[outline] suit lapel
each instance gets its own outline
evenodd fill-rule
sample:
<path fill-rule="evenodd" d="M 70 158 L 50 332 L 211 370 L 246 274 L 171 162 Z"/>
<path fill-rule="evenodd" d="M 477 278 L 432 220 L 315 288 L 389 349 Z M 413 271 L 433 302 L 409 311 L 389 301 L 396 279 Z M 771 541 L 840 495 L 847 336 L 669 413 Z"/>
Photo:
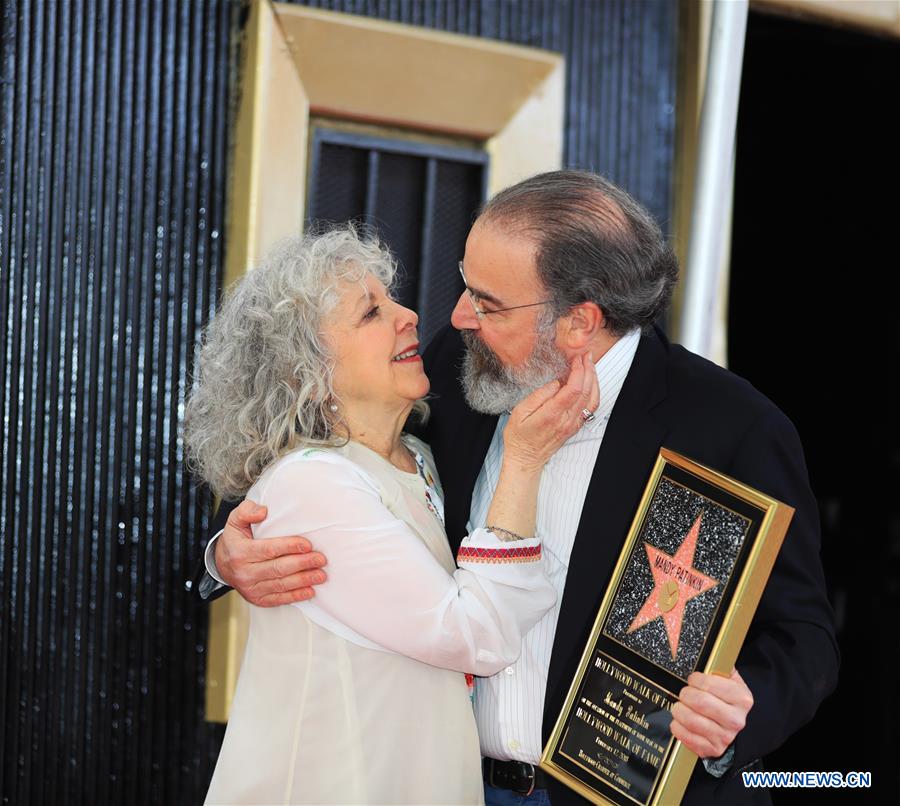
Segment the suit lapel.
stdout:
<path fill-rule="evenodd" d="M 474 485 L 494 432 L 497 418 L 475 412 L 466 404 L 460 380 L 464 346 L 459 332 L 448 324 L 432 341 L 424 355 L 425 369 L 432 381 L 430 401 L 433 414 L 422 431 L 422 436 L 430 445 L 442 484 L 448 541 L 454 554 L 466 532 Z"/>
<path fill-rule="evenodd" d="M 653 333 L 642 337 L 627 377 L 613 409 L 593 471 L 571 555 L 549 670 L 544 713 L 544 738 L 552 729 L 572 679 L 605 590 L 667 429 L 666 425 L 652 416 L 651 411 L 666 395 L 666 344 L 661 334 Z"/>
<path fill-rule="evenodd" d="M 466 534 L 475 484 L 491 442 L 496 427 L 497 417 L 477 413 L 466 407 L 465 422 L 460 423 L 457 435 L 465 434 L 465 439 L 455 439 L 452 451 L 458 458 L 458 463 L 454 471 L 450 474 L 451 486 L 449 491 L 445 488 L 448 509 L 446 515 L 448 539 L 452 550 L 456 552 L 462 539 Z"/>

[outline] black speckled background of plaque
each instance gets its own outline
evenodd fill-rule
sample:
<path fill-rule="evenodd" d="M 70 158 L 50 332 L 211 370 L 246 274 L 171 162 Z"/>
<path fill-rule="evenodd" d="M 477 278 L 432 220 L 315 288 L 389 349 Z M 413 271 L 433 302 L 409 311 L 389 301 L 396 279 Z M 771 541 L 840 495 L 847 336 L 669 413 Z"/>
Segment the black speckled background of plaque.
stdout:
<path fill-rule="evenodd" d="M 696 669 L 699 657 L 751 523 L 749 519 L 663 476 L 652 499 L 639 539 L 635 543 L 603 630 L 605 635 L 622 644 L 652 663 L 665 669 L 683 680 Z M 693 565 L 698 571 L 719 581 L 718 585 L 688 601 L 685 607 L 677 655 L 673 660 L 666 630 L 661 618 L 654 619 L 629 634 L 627 630 L 655 586 L 644 543 L 648 543 L 670 555 L 675 554 L 702 509 L 703 515 Z"/>

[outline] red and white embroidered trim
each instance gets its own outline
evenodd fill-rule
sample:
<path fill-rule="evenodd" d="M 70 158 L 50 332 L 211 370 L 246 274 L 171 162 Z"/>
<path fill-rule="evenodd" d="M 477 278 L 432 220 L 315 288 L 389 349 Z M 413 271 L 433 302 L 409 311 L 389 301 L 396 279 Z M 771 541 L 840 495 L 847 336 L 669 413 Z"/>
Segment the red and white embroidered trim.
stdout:
<path fill-rule="evenodd" d="M 525 562 L 533 562 L 539 560 L 541 556 L 541 546 L 500 548 L 484 548 L 461 546 L 458 551 L 457 558 L 458 562 L 508 563 Z"/>

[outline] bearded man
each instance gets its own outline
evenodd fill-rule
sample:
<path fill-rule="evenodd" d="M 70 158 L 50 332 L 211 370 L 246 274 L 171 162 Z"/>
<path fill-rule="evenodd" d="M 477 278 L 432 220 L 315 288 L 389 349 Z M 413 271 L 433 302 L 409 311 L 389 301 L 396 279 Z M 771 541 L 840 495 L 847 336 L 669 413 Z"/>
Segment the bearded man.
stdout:
<path fill-rule="evenodd" d="M 761 768 L 761 759 L 810 719 L 836 682 L 838 655 L 821 563 L 818 518 L 799 439 L 789 419 L 747 382 L 670 342 L 654 324 L 665 311 L 677 278 L 677 263 L 657 224 L 640 204 L 605 178 L 585 172 L 559 171 L 535 176 L 501 192 L 484 206 L 470 233 L 460 268 L 466 288 L 452 313 L 451 326 L 438 333 L 423 356 L 431 383 L 431 417 L 421 434 L 431 445 L 443 483 L 448 538 L 454 551 L 469 528 L 483 525 L 501 462 L 507 412 L 534 388 L 562 375 L 573 356 L 592 354 L 602 395 L 599 410 L 548 462 L 541 480 L 537 529 L 543 540 L 547 569 L 557 588 L 558 604 L 525 636 L 520 660 L 495 676 L 477 680 L 474 703 L 484 762 L 486 803 L 575 803 L 583 799 L 535 767 L 560 711 L 621 547 L 661 446 L 732 476 L 794 507 L 796 513 L 731 677 L 693 673 L 672 711 L 671 733 L 700 757 L 683 803 L 770 803 L 766 790 L 744 788 L 739 771 Z M 325 578 L 324 559 L 300 536 L 257 542 L 250 540 L 250 524 L 265 517 L 250 501 L 232 511 L 222 536 L 207 548 L 207 568 L 252 603 L 265 607 L 308 598 Z M 200 580 L 201 595 L 213 593 L 215 582 Z"/>

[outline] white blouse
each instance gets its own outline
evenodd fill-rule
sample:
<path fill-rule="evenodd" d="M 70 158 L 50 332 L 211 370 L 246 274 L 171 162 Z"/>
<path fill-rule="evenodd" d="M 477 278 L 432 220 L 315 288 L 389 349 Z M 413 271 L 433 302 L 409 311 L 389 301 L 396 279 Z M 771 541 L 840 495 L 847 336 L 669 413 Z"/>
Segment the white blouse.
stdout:
<path fill-rule="evenodd" d="M 283 457 L 262 475 L 247 496 L 269 508 L 266 520 L 253 528 L 255 539 L 302 533 L 327 557 L 328 580 L 310 601 L 274 608 L 251 608 L 250 634 L 225 739 L 207 798 L 207 803 L 480 803 L 482 796 L 478 740 L 463 671 L 487 676 L 511 664 L 520 654 L 522 635 L 555 603 L 556 593 L 544 573 L 539 539 L 504 543 L 481 527 L 463 540 L 455 566 L 440 519 L 439 490 L 434 467 L 428 446 L 409 436 L 406 444 L 419 455 L 424 473 L 404 473 L 357 442 L 335 449 L 306 448 Z"/>

